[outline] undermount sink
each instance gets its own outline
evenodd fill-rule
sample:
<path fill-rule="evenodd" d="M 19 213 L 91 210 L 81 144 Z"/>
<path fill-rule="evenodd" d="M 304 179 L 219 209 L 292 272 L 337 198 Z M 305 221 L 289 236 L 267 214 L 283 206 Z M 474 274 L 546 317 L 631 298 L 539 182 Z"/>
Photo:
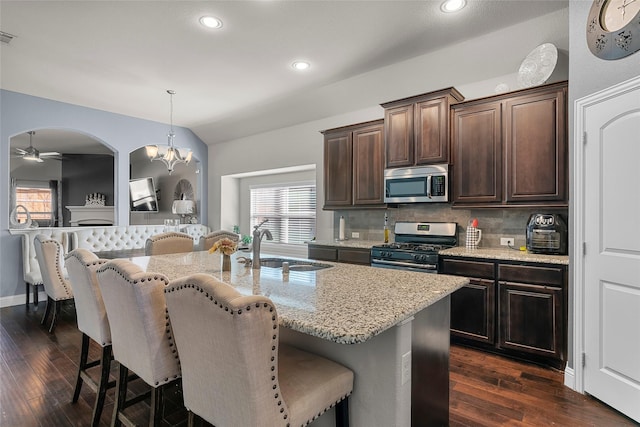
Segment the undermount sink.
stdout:
<path fill-rule="evenodd" d="M 284 262 L 289 263 L 289 271 L 314 271 L 332 267 L 332 265 L 321 263 L 299 260 L 283 258 L 264 258 L 260 260 L 261 267 L 276 268 L 282 268 Z"/>

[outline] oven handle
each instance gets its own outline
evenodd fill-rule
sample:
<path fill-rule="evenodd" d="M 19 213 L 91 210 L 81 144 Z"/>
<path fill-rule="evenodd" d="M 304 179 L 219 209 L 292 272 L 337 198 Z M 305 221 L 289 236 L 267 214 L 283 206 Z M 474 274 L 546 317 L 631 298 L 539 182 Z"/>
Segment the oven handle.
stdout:
<path fill-rule="evenodd" d="M 426 270 L 436 270 L 437 266 L 433 264 L 420 264 L 403 262 L 397 261 L 393 261 L 378 259 L 373 259 L 371 265 L 380 264 L 405 267 L 425 269 Z"/>
<path fill-rule="evenodd" d="M 428 175 L 427 180 L 427 197 L 430 199 L 432 199 L 431 188 L 432 175 Z"/>

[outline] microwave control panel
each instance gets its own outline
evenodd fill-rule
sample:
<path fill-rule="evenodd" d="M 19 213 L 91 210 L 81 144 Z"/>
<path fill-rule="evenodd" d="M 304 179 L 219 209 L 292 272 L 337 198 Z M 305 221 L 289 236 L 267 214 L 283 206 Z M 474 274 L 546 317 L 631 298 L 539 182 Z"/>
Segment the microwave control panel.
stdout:
<path fill-rule="evenodd" d="M 443 196 L 447 193 L 446 192 L 445 186 L 446 182 L 445 176 L 441 175 L 435 175 L 437 176 L 432 176 L 432 184 L 431 182 L 432 187 L 431 192 L 433 196 Z"/>

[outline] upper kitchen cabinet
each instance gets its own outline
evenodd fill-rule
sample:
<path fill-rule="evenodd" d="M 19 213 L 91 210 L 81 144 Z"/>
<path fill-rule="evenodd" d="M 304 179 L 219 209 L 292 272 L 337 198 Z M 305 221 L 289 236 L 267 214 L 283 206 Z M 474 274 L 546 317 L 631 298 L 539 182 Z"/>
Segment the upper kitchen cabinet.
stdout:
<path fill-rule="evenodd" d="M 324 190 L 325 194 L 324 209 L 342 209 L 352 207 L 364 208 L 369 207 L 384 207 L 383 177 L 384 165 L 384 141 L 383 137 L 384 125 L 383 119 L 339 128 L 322 131 L 324 138 Z"/>
<path fill-rule="evenodd" d="M 567 132 L 566 115 L 567 81 L 461 103 L 452 106 L 452 127 L 453 199 L 454 205 L 493 206 L 507 207 L 512 206 L 535 206 L 566 207 L 568 203 Z"/>
<path fill-rule="evenodd" d="M 454 87 L 382 104 L 385 111 L 386 168 L 390 168 L 441 163 L 449 163 L 449 106 L 465 99 Z"/>

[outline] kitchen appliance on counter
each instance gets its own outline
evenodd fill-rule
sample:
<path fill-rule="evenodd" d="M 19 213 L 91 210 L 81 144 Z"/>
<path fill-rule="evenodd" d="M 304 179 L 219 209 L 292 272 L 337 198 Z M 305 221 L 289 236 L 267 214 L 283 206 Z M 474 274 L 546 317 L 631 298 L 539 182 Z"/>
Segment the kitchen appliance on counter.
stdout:
<path fill-rule="evenodd" d="M 448 191 L 448 177 L 449 167 L 447 164 L 416 167 L 388 169 L 384 170 L 385 203 L 404 203 L 445 202 L 449 202 Z"/>
<path fill-rule="evenodd" d="M 529 218 L 526 231 L 526 247 L 529 252 L 543 254 L 554 254 L 567 255 L 567 242 L 568 238 L 567 225 L 561 215 L 557 214 L 534 213 Z"/>
<path fill-rule="evenodd" d="M 457 242 L 457 223 L 430 222 L 396 222 L 394 229 L 395 235 L 395 242 L 373 246 L 371 250 L 371 265 L 376 267 L 433 273 L 437 273 L 439 252 L 440 250 L 456 246 Z"/>

